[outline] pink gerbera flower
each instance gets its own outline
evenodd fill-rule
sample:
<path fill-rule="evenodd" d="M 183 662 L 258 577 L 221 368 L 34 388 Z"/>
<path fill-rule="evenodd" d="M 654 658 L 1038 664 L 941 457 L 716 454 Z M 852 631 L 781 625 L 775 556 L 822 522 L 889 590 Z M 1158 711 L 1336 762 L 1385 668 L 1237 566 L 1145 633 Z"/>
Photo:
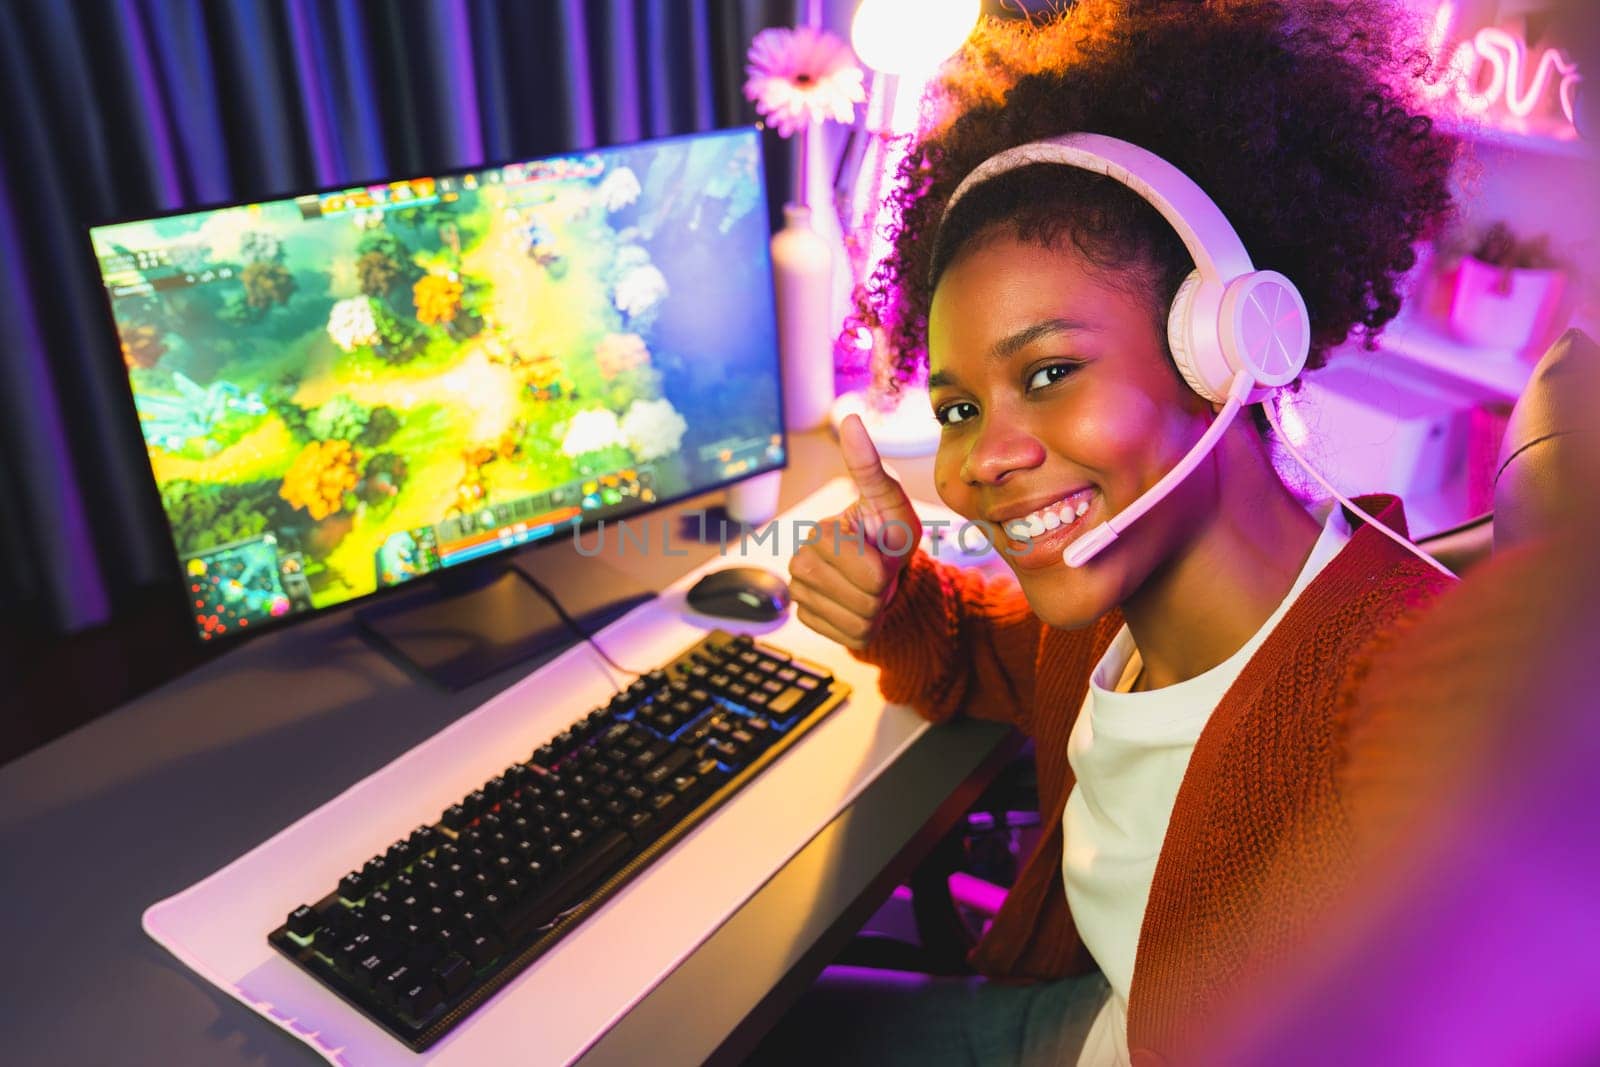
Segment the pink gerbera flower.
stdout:
<path fill-rule="evenodd" d="M 855 105 L 865 99 L 863 75 L 847 45 L 836 35 L 810 27 L 765 29 L 756 35 L 747 54 L 747 79 L 743 91 L 764 118 L 785 138 L 817 121 L 853 121 Z"/>

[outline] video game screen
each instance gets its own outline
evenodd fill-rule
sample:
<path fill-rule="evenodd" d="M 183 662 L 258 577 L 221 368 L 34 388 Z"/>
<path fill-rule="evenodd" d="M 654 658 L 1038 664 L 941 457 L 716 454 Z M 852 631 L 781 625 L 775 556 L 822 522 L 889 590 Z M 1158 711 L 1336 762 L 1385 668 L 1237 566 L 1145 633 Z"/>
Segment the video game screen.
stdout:
<path fill-rule="evenodd" d="M 205 640 L 350 600 L 430 572 L 562 533 L 587 520 L 620 516 L 784 463 L 766 200 L 757 130 L 741 128 L 442 175 L 95 227 L 91 231 L 153 473 L 185 573 L 197 631 Z"/>

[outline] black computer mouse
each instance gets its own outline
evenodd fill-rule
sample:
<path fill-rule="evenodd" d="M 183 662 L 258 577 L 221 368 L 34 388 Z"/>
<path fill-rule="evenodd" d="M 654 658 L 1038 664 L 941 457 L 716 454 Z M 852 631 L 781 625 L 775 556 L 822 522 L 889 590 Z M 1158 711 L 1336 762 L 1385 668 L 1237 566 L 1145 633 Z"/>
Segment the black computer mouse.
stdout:
<path fill-rule="evenodd" d="M 783 579 L 759 567 L 736 566 L 713 571 L 702 578 L 686 593 L 686 601 L 692 609 L 706 615 L 753 621 L 770 621 L 784 614 L 790 602 L 787 586 Z"/>

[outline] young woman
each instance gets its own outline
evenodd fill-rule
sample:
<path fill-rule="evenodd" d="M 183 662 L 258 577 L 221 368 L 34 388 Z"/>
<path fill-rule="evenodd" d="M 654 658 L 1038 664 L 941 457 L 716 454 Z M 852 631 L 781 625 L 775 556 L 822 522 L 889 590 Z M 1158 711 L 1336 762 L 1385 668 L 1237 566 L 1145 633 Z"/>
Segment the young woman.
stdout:
<path fill-rule="evenodd" d="M 1199 184 L 1231 222 L 1257 266 L 1292 278 L 1310 310 L 1312 369 L 1352 333 L 1372 335 L 1399 310 L 1397 278 L 1415 262 L 1411 247 L 1448 217 L 1454 147 L 1411 105 L 1405 83 L 1421 70 L 1398 28 L 1403 7 L 1391 3 L 1081 0 L 1046 24 L 988 23 L 942 88 L 943 121 L 918 140 L 903 165 L 899 231 L 860 311 L 889 340 L 907 375 L 925 366 L 941 435 L 934 480 L 947 506 L 1015 534 L 1002 545 L 1016 581 L 988 582 L 921 554 L 895 555 L 886 525 L 918 521 L 856 421 L 843 427 L 842 444 L 862 499 L 834 522 L 868 546 L 825 534 L 793 559 L 792 588 L 800 619 L 880 667 L 883 693 L 937 720 L 961 713 L 1012 722 L 1034 739 L 1044 834 L 971 962 L 985 979 L 815 991 L 763 1047 L 763 1055 L 837 1061 L 1122 1063 L 1191 1052 L 1198 1026 L 1253 967 L 1282 960 L 1340 892 L 1349 839 L 1340 811 L 1342 713 L 1370 655 L 1446 580 L 1370 527 L 1367 515 L 1404 532 L 1400 502 L 1379 496 L 1313 516 L 1277 477 L 1260 409 L 1234 421 L 1196 471 L 1087 566 L 1066 567 L 1062 549 L 1145 493 L 1195 445 L 1220 408 L 1188 387 L 1168 350 L 1167 311 L 1194 263 L 1174 229 L 1142 197 L 1103 175 L 1058 164 L 1022 165 L 951 195 L 977 165 L 1010 147 L 1077 131 L 1109 135 L 1155 153 Z"/>

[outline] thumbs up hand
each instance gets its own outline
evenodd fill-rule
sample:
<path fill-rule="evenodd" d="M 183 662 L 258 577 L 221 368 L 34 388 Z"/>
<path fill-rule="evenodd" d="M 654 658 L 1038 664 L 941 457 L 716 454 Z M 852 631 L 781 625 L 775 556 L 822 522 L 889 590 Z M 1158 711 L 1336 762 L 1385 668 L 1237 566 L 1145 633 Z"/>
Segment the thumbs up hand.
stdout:
<path fill-rule="evenodd" d="M 840 441 L 845 463 L 858 490 L 858 499 L 845 510 L 819 524 L 816 539 L 801 547 L 790 562 L 790 589 L 799 619 L 813 630 L 852 649 L 863 649 L 874 637 L 882 617 L 895 592 L 899 576 L 921 536 L 921 524 L 904 489 L 885 470 L 868 433 L 857 416 L 851 415 L 840 425 Z"/>

